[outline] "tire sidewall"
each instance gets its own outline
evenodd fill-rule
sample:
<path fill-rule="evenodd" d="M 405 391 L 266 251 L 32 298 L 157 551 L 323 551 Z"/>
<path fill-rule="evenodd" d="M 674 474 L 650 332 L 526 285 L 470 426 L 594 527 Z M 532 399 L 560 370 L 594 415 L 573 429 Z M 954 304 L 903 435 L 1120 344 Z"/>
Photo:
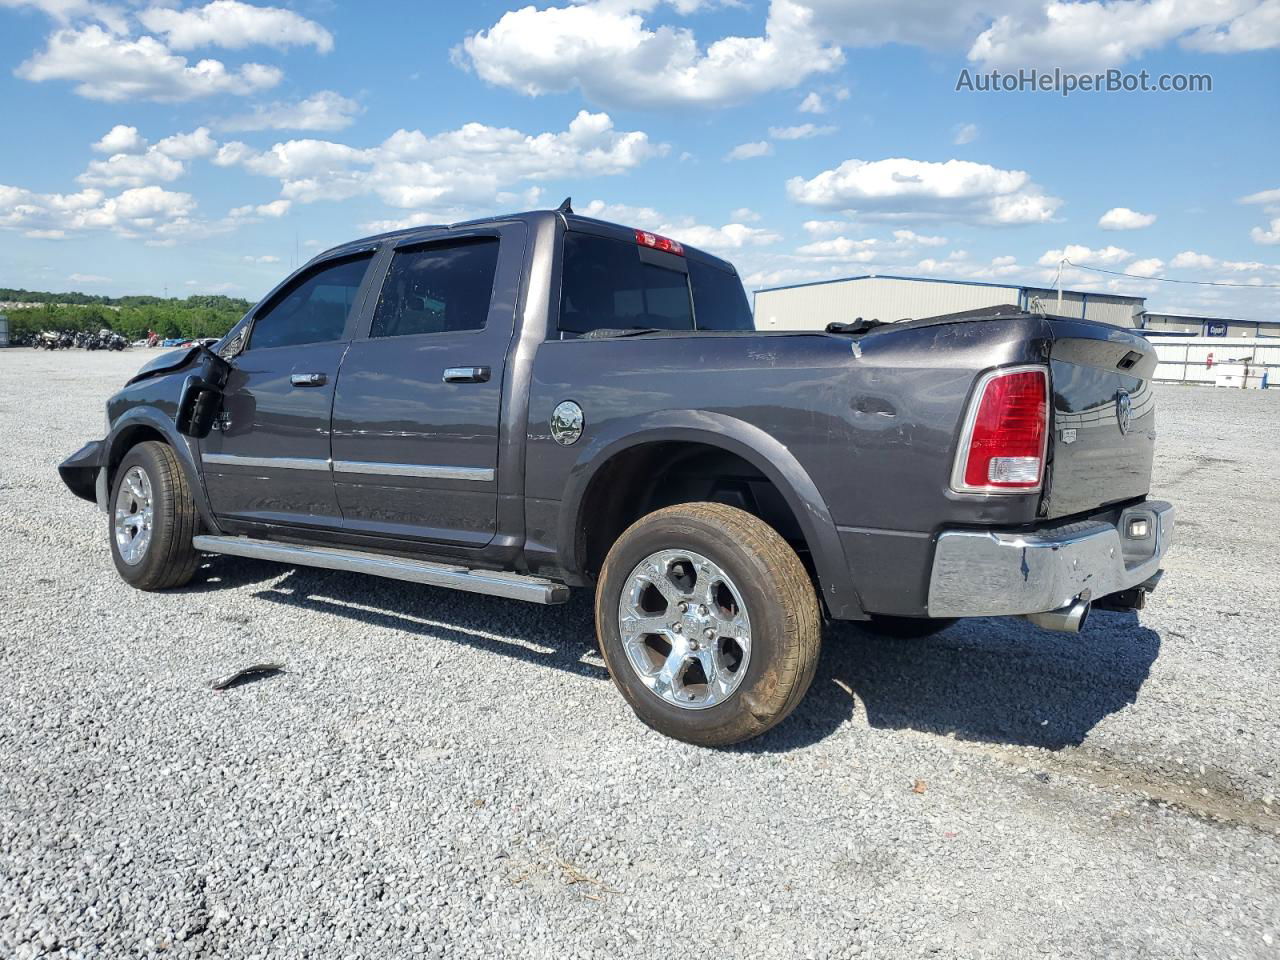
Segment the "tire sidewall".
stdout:
<path fill-rule="evenodd" d="M 132 448 L 122 460 L 116 471 L 108 504 L 108 535 L 113 562 L 120 576 L 132 585 L 150 582 L 163 573 L 162 567 L 166 553 L 164 546 L 172 535 L 174 519 L 168 505 L 174 501 L 171 492 L 165 488 L 167 476 L 153 443 L 146 442 Z M 125 477 L 133 467 L 140 467 L 146 474 L 151 485 L 152 501 L 152 517 L 151 540 L 141 561 L 131 565 L 124 561 L 119 551 L 115 534 L 115 515 L 117 499 Z"/>
<path fill-rule="evenodd" d="M 776 701 L 777 689 L 793 666 L 786 661 L 789 635 L 786 612 L 774 593 L 771 572 L 759 557 L 741 547 L 719 527 L 686 515 L 660 524 L 648 524 L 643 520 L 624 534 L 608 557 L 597 587 L 596 620 L 601 649 L 613 679 L 638 716 L 649 725 L 681 739 L 734 739 L 754 732 L 753 727 L 772 722 L 768 705 Z M 752 644 L 746 675 L 731 695 L 722 702 L 704 709 L 686 709 L 667 702 L 646 687 L 633 667 L 620 637 L 619 601 L 635 567 L 647 557 L 664 550 L 686 550 L 703 555 L 723 569 L 741 593 L 750 620 Z"/>

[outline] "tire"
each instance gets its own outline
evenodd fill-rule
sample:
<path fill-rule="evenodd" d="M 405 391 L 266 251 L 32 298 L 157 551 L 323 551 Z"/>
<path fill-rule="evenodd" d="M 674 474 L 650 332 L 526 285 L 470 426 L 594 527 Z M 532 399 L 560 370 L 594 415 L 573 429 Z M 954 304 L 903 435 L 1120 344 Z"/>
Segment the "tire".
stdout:
<path fill-rule="evenodd" d="M 146 441 L 130 449 L 116 470 L 109 502 L 108 532 L 113 561 L 121 577 L 136 589 L 152 591 L 184 586 L 192 579 L 200 557 L 191 544 L 198 526 L 198 513 L 185 475 L 172 449 L 162 442 Z M 145 522 L 148 506 L 150 523 Z"/>
<path fill-rule="evenodd" d="M 872 614 L 869 622 L 865 626 L 870 632 L 898 639 L 921 639 L 932 636 L 948 628 L 958 622 L 953 618 L 925 618 L 903 617 Z"/>
<path fill-rule="evenodd" d="M 819 658 L 821 626 L 819 605 L 811 579 L 797 555 L 775 530 L 748 512 L 718 503 L 688 503 L 659 510 L 640 519 L 622 534 L 608 554 L 597 585 L 595 615 L 598 640 L 611 677 L 640 720 L 666 736 L 705 747 L 727 746 L 761 735 L 787 717 L 800 702 L 812 682 Z M 646 626 L 663 633 L 644 633 Z"/>

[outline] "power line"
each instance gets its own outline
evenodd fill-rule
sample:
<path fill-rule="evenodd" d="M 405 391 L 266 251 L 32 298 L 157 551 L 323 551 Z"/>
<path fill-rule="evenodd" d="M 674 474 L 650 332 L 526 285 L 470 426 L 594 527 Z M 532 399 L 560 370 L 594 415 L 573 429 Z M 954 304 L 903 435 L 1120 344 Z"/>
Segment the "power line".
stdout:
<path fill-rule="evenodd" d="M 1146 281 L 1153 281 L 1178 284 L 1251 289 L 1280 289 L 1280 284 L 1252 284 L 1215 281 L 1183 280 L 1159 277 L 1144 276 L 1074 263 L 1065 258 L 1062 262 L 1077 268 L 1110 275 Z"/>

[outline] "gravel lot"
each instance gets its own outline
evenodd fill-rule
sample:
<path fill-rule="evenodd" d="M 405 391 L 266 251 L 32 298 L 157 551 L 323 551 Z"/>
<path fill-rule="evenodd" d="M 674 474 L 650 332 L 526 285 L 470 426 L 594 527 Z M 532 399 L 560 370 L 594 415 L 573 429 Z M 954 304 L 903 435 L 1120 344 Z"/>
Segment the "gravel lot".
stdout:
<path fill-rule="evenodd" d="M 1083 639 L 1054 635 L 1016 621 L 969 621 L 929 641 L 893 642 L 844 625 L 830 630 L 814 689 L 791 721 L 742 750 L 712 752 L 664 740 L 635 721 L 602 671 L 586 598 L 552 609 L 332 573 L 217 557 L 189 589 L 158 596 L 131 591 L 114 575 L 101 515 L 61 487 L 54 465 L 101 430 L 103 399 L 143 362 L 145 355 L 0 351 L 0 676 L 0 957 L 657 957 L 1276 957 L 1280 938 L 1280 614 L 1274 560 L 1280 541 L 1280 393 L 1164 388 L 1155 492 L 1180 506 L 1179 537 L 1163 588 L 1140 618 L 1099 612 Z M 208 679 L 250 662 L 284 659 L 288 672 L 215 695 Z"/>

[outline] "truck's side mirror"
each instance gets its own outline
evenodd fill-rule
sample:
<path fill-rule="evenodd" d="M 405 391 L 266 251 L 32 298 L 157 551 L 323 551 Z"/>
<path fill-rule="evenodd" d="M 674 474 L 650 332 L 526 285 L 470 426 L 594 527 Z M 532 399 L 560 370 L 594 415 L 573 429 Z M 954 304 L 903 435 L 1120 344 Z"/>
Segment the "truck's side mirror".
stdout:
<path fill-rule="evenodd" d="M 175 423 L 179 434 L 201 440 L 208 436 L 221 409 L 223 393 L 231 368 L 228 360 L 202 345 L 193 370 L 185 379 L 179 401 Z"/>

